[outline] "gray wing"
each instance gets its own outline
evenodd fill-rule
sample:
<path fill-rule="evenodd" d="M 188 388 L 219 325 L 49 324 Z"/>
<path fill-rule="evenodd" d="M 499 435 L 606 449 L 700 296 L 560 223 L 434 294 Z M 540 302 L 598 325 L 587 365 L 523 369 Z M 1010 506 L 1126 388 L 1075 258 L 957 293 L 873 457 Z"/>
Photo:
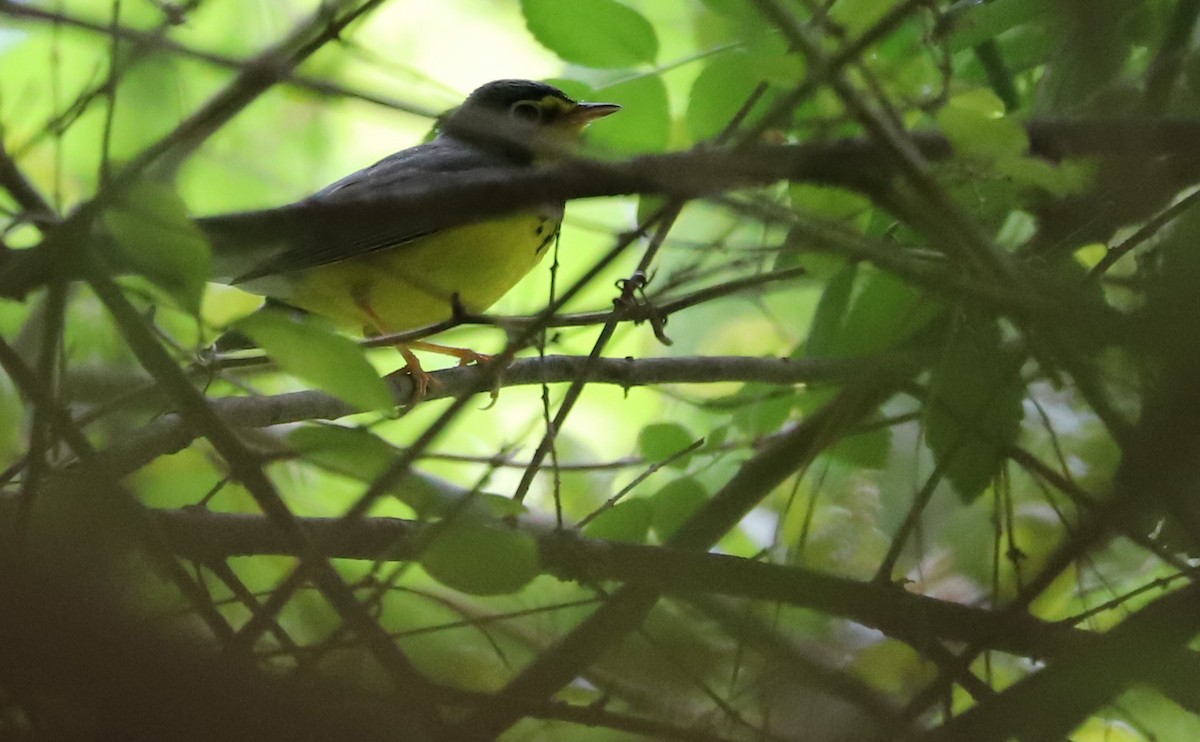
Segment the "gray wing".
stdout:
<path fill-rule="evenodd" d="M 504 156 L 476 148 L 451 137 L 441 137 L 431 142 L 397 152 L 368 167 L 342 178 L 302 202 L 317 202 L 334 203 L 344 200 L 357 200 L 384 192 L 404 189 L 432 178 L 456 174 L 466 170 L 503 167 L 522 167 Z"/>
<path fill-rule="evenodd" d="M 236 284 L 273 274 L 316 267 L 366 253 L 397 247 L 449 226 L 457 226 L 452 214 L 429 214 L 413 220 L 353 219 L 350 209 L 338 209 L 336 205 L 368 202 L 387 195 L 445 184 L 468 170 L 525 169 L 503 156 L 485 152 L 448 137 L 395 153 L 364 169 L 347 176 L 302 201 L 274 209 L 201 218 L 197 221 L 212 242 L 216 280 Z"/>

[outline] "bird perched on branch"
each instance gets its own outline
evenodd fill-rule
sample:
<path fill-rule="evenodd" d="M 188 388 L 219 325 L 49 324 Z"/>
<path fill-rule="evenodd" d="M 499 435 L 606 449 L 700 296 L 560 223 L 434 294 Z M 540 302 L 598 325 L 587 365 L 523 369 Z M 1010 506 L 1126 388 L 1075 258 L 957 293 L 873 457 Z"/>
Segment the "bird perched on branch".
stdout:
<path fill-rule="evenodd" d="M 275 209 L 202 218 L 197 222 L 211 241 L 217 279 L 373 334 L 408 330 L 451 318 L 457 304 L 470 311 L 483 312 L 537 265 L 558 233 L 563 203 L 440 229 L 438 223 L 453 223 L 453 215 L 430 215 L 427 219 L 390 222 L 383 218 L 355 219 L 353 210 L 396 193 L 436 186 L 466 176 L 528 167 L 569 152 L 589 123 L 620 110 L 617 104 L 576 102 L 552 85 L 527 80 L 498 80 L 480 87 L 446 118 L 435 140 L 401 151 L 344 178 L 300 202 Z M 416 341 L 400 347 L 420 394 L 429 379 L 411 349 L 447 353 L 466 363 L 482 358 L 471 351 Z"/>

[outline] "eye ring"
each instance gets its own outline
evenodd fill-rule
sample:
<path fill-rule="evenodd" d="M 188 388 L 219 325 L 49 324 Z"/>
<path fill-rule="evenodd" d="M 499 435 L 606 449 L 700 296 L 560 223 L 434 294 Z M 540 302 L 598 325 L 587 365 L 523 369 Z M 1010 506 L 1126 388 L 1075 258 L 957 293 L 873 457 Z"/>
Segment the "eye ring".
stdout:
<path fill-rule="evenodd" d="M 510 115 L 517 120 L 527 123 L 536 123 L 540 122 L 542 115 L 542 110 L 536 103 L 528 101 L 518 101 L 510 106 Z"/>

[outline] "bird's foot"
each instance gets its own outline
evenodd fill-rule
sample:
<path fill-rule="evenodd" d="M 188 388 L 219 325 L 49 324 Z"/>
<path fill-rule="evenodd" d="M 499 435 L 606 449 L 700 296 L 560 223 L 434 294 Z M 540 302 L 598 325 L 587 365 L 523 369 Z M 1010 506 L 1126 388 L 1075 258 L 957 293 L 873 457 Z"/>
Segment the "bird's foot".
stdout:
<path fill-rule="evenodd" d="M 405 364 L 402 371 L 408 375 L 412 381 L 413 389 L 407 405 L 410 409 L 423 400 L 427 395 L 430 386 L 440 387 L 442 383 L 422 368 L 419 360 L 406 345 L 396 345 L 397 349 L 405 359 Z"/>

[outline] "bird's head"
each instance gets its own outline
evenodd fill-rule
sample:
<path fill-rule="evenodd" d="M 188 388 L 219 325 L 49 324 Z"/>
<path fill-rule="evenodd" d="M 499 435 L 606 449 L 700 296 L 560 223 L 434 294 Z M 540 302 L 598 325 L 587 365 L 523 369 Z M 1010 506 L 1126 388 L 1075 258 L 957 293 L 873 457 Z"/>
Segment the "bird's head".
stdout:
<path fill-rule="evenodd" d="M 583 129 L 593 121 L 621 110 L 618 104 L 577 102 L 552 85 L 529 80 L 497 80 L 478 87 L 461 105 L 447 116 L 443 126 L 443 135 L 464 139 L 480 146 L 495 147 L 526 161 L 566 150 L 578 141 Z"/>

